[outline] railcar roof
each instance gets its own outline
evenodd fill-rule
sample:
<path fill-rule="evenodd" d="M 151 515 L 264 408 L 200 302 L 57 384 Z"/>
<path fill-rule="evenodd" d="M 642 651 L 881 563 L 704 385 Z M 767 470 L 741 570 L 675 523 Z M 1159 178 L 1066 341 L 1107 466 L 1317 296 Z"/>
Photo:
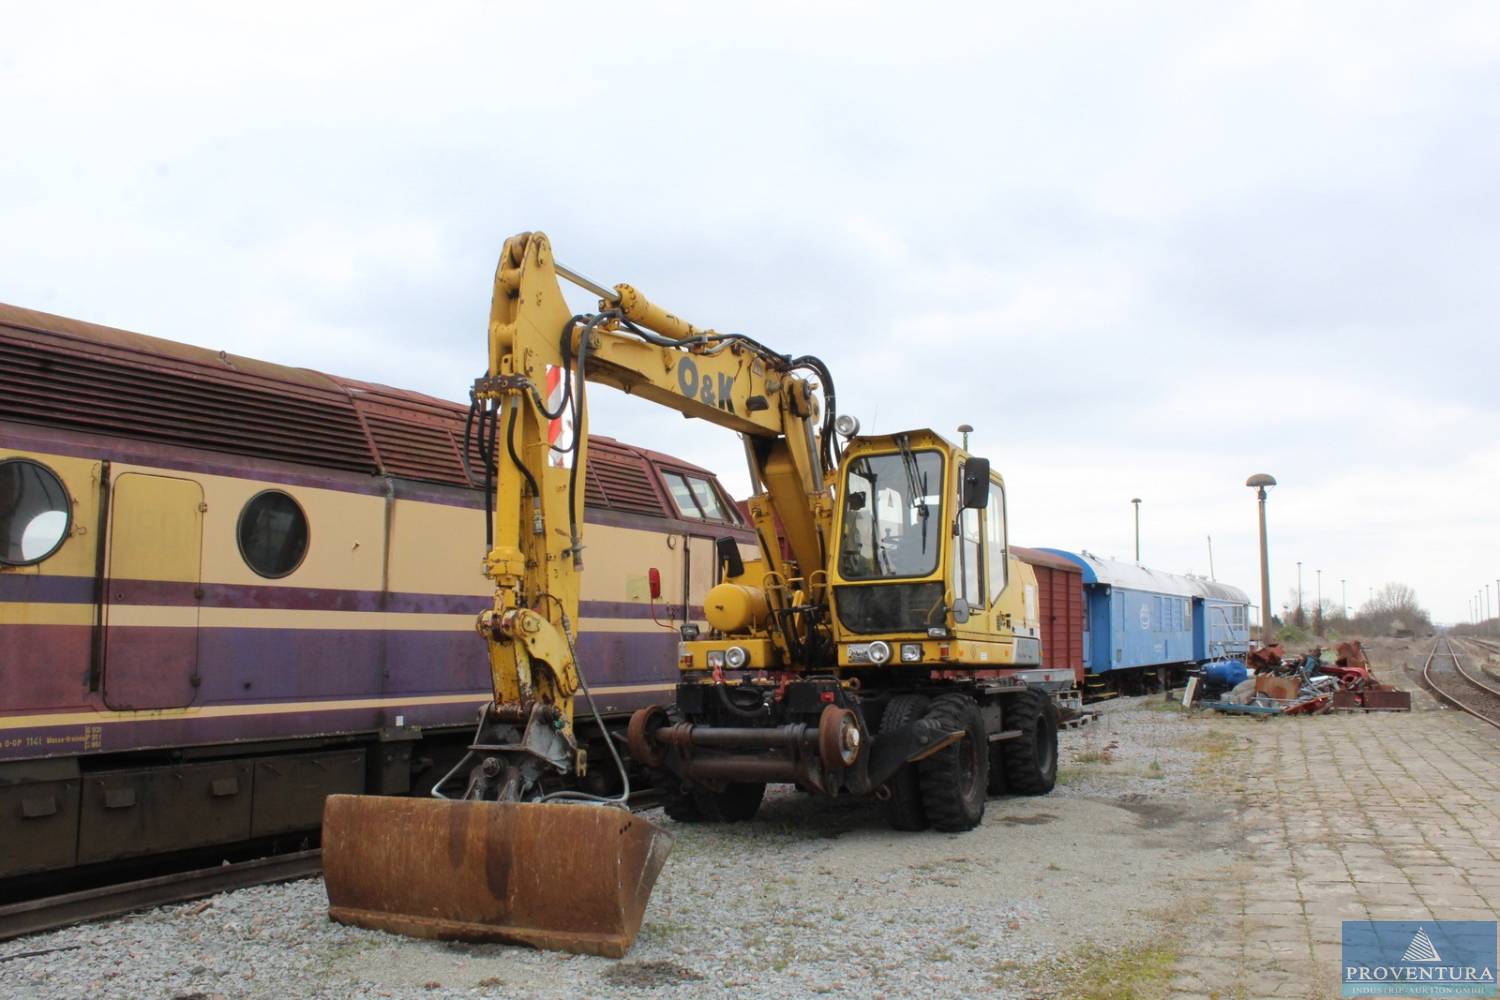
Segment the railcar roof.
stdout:
<path fill-rule="evenodd" d="M 0 303 L 0 419 L 350 471 L 470 487 L 460 458 L 467 405 L 393 387 L 268 362 Z M 585 486 L 588 506 L 675 517 L 658 477 L 648 474 L 647 465 L 714 474 L 679 458 L 590 434 L 591 460 Z M 478 469 L 477 451 L 471 449 L 471 467 Z"/>
<path fill-rule="evenodd" d="M 1067 558 L 1045 549 L 1027 547 L 1011 544 L 1010 552 L 1029 565 L 1038 566 L 1043 566 L 1062 571 L 1077 574 L 1081 574 L 1083 570 L 1079 564 Z"/>
<path fill-rule="evenodd" d="M 1200 595 L 1209 599 L 1238 604 L 1249 604 L 1249 597 L 1245 592 L 1231 585 L 1198 577 L 1190 578 L 1199 589 Z"/>
<path fill-rule="evenodd" d="M 1082 568 L 1085 582 L 1101 584 L 1117 588 L 1174 596 L 1189 597 L 1202 596 L 1198 579 L 1153 569 L 1139 564 L 1101 558 L 1085 551 L 1078 553 L 1052 548 L 1044 550 L 1072 561 Z"/>

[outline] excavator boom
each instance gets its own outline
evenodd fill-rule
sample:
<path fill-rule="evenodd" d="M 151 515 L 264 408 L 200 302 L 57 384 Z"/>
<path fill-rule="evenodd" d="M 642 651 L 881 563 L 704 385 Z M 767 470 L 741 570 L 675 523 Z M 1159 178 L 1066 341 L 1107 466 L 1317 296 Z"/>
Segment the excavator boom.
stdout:
<path fill-rule="evenodd" d="M 609 290 L 557 265 L 545 235 L 527 232 L 506 241 L 494 278 L 487 372 L 474 383 L 470 416 L 488 503 L 486 572 L 494 584 L 494 603 L 476 623 L 488 649 L 494 699 L 483 708 L 468 755 L 423 798 L 331 796 L 325 806 L 323 833 L 325 880 L 333 920 L 423 937 L 502 941 L 609 956 L 624 955 L 638 931 L 652 887 L 671 847 L 671 836 L 628 810 L 629 776 L 617 746 L 604 740 L 620 778 L 620 795 L 607 799 L 564 788 L 589 766 L 574 729 L 580 705 L 592 707 L 574 643 L 584 556 L 582 482 L 587 462 L 586 381 L 603 383 L 743 434 L 753 469 L 770 500 L 753 514 L 766 557 L 765 576 L 782 581 L 780 602 L 820 590 L 831 515 L 826 429 L 814 431 L 818 408 L 809 383 L 791 372 L 822 363 L 777 355 L 747 338 L 701 329 L 655 306 L 627 284 Z M 570 466 L 553 464 L 547 425 L 569 408 L 574 418 Z M 574 316 L 561 293 L 559 275 L 601 296 L 599 313 Z M 555 407 L 544 397 L 548 368 L 565 371 L 565 400 Z M 763 541 L 785 537 L 789 551 Z"/>

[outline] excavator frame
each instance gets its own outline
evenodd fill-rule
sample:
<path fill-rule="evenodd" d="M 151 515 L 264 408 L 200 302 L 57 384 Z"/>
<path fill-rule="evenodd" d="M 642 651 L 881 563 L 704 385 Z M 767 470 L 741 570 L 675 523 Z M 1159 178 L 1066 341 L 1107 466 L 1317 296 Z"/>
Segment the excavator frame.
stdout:
<path fill-rule="evenodd" d="M 487 372 L 473 383 L 470 419 L 488 502 L 486 569 L 495 597 L 476 625 L 488 648 L 494 700 L 482 708 L 469 754 L 421 800 L 334 795 L 324 809 L 325 876 L 333 919 L 415 935 L 505 941 L 616 956 L 628 950 L 672 841 L 668 833 L 626 809 L 631 773 L 613 742 L 606 740 L 622 792 L 605 798 L 563 787 L 585 774 L 589 762 L 573 731 L 579 704 L 594 712 L 573 640 L 586 547 L 582 531 L 588 433 L 587 386 L 599 382 L 741 435 L 755 494 L 748 505 L 760 556 L 744 560 L 733 540 L 720 540 L 716 584 L 707 601 L 709 633 L 684 625 L 675 703 L 641 710 L 631 718 L 626 745 L 667 797 L 669 814 L 680 820 L 734 820 L 753 815 L 767 782 L 793 782 L 820 794 L 873 794 L 888 800 L 897 826 L 965 829 L 977 823 L 998 768 L 1024 791 L 1046 791 L 1055 776 L 1056 715 L 1049 691 L 1072 679 L 1039 668 L 1034 577 L 1005 547 L 1003 481 L 980 460 L 928 430 L 860 439 L 855 421 L 837 419 L 832 374 L 817 357 L 780 354 L 750 337 L 698 327 L 653 304 L 630 285 L 602 286 L 558 264 L 543 233 L 523 233 L 506 241 L 494 278 Z M 566 464 L 555 464 L 548 425 L 568 412 L 574 418 Z M 562 294 L 561 279 L 599 296 L 598 312 L 574 315 Z M 564 372 L 562 401 L 543 396 L 550 367 Z M 921 550 L 909 567 L 897 555 L 917 539 Z"/>

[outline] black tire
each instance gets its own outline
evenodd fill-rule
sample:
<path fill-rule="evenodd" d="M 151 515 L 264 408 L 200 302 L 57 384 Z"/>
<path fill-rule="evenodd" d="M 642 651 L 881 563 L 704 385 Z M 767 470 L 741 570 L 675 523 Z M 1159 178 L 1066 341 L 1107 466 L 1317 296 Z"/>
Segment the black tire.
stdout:
<path fill-rule="evenodd" d="M 695 796 L 672 775 L 668 774 L 661 784 L 663 795 L 663 810 L 670 819 L 681 823 L 696 823 L 705 821 L 705 817 Z"/>
<path fill-rule="evenodd" d="M 989 756 L 988 793 L 991 797 L 998 797 L 1008 794 L 1009 788 L 1006 772 L 1004 743 L 992 743 L 989 747 Z"/>
<path fill-rule="evenodd" d="M 884 805 L 888 821 L 894 829 L 908 831 L 925 830 L 929 824 L 923 808 L 919 785 L 919 778 L 916 766 L 906 763 L 887 782 L 891 795 Z M 929 699 L 919 694 L 902 694 L 891 697 L 882 714 L 879 731 L 884 734 L 909 725 L 922 717 L 929 705 Z"/>
<path fill-rule="evenodd" d="M 934 699 L 925 714 L 926 719 L 946 731 L 963 730 L 966 737 L 918 763 L 922 801 L 927 818 L 935 829 L 946 832 L 962 832 L 975 828 L 983 818 L 987 795 L 990 754 L 983 717 L 976 701 L 967 694 L 949 693 Z"/>
<path fill-rule="evenodd" d="M 739 782 L 729 784 L 722 790 L 717 792 L 680 785 L 663 793 L 663 811 L 674 821 L 684 823 L 731 823 L 749 820 L 755 816 L 763 800 L 766 788 L 765 783 Z"/>
<path fill-rule="evenodd" d="M 1005 728 L 1020 731 L 1022 736 L 1003 742 L 1006 778 L 1011 792 L 1027 795 L 1047 794 L 1055 787 L 1057 772 L 1057 712 L 1055 704 L 1047 693 L 1039 690 L 1030 690 L 1009 699 L 1004 708 Z"/>
<path fill-rule="evenodd" d="M 764 798 L 766 787 L 765 782 L 731 782 L 721 791 L 694 790 L 692 794 L 704 821 L 730 823 L 748 821 L 755 816 Z"/>

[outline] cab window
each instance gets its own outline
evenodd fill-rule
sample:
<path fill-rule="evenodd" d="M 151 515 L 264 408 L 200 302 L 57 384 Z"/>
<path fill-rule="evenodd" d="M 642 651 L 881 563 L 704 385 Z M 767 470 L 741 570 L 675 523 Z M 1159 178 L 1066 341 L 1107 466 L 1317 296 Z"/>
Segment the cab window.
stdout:
<path fill-rule="evenodd" d="M 863 455 L 850 462 L 844 489 L 839 564 L 840 574 L 851 581 L 926 576 L 937 568 L 940 545 L 939 526 L 943 521 L 942 485 L 943 463 L 941 454 L 931 449 L 917 452 Z"/>
<path fill-rule="evenodd" d="M 981 556 L 981 522 L 979 510 L 970 508 L 962 511 L 960 517 L 959 545 L 957 545 L 959 594 L 976 611 L 983 609 L 983 586 Z"/>
<path fill-rule="evenodd" d="M 987 549 L 991 602 L 997 601 L 1008 582 L 1007 575 L 1005 505 L 1004 489 L 993 481 L 990 486 L 990 500 L 985 512 L 987 527 Z"/>

